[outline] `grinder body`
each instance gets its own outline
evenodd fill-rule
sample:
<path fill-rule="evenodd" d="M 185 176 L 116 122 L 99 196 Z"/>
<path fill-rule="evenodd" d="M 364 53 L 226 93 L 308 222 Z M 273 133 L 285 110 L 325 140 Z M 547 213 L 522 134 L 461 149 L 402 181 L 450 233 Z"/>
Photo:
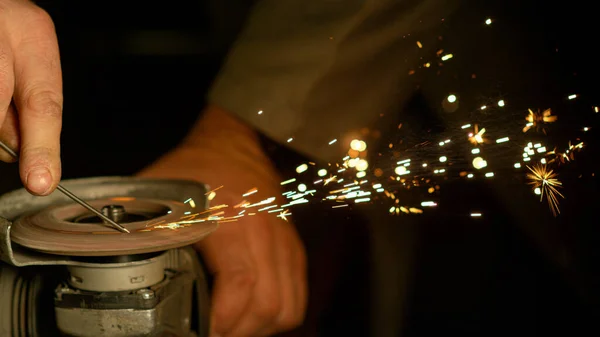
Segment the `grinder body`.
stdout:
<path fill-rule="evenodd" d="M 127 337 L 208 337 L 209 325 L 209 293 L 205 270 L 197 253 L 189 244 L 177 246 L 173 244 L 148 248 L 145 252 L 94 255 L 93 251 L 85 256 L 70 256 L 64 253 L 54 254 L 29 248 L 15 242 L 11 238 L 11 227 L 21 215 L 42 210 L 68 201 L 56 196 L 45 199 L 29 195 L 24 189 L 0 196 L 0 336 L 13 337 L 48 337 L 53 336 L 86 337 L 104 336 Z M 202 210 L 208 208 L 203 199 L 207 189 L 204 185 L 185 181 L 170 181 L 123 177 L 78 179 L 63 183 L 88 200 L 114 197 L 157 198 L 182 201 L 193 197 Z M 123 217 L 122 212 L 105 213 Z"/>

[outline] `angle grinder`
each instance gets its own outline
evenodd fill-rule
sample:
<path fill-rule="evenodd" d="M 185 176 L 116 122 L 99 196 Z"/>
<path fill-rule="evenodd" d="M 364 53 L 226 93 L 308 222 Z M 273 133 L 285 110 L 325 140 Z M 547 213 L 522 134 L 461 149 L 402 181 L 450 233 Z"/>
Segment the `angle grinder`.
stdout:
<path fill-rule="evenodd" d="M 210 216 L 206 186 L 195 182 L 180 180 L 163 180 L 127 177 L 102 177 L 61 181 L 61 185 L 96 209 L 101 210 L 103 217 L 75 202 L 63 193 L 55 192 L 45 197 L 36 197 L 21 189 L 0 196 L 0 324 L 0 336 L 15 337 L 35 337 L 58 336 L 87 337 L 98 336 L 207 337 L 209 329 L 209 294 L 206 276 L 201 261 L 191 245 L 203 239 L 218 227 L 217 221 Z M 106 223 L 106 218 L 124 227 L 126 232 L 116 230 Z"/>

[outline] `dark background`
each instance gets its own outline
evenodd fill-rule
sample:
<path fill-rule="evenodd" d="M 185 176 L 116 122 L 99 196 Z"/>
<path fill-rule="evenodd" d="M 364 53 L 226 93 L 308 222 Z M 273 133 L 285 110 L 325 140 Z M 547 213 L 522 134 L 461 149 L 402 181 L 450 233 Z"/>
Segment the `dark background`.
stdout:
<path fill-rule="evenodd" d="M 531 198 L 528 190 L 515 194 L 523 181 L 503 181 L 492 184 L 447 182 L 440 202 L 441 210 L 413 221 L 394 218 L 385 221 L 418 228 L 417 266 L 410 295 L 405 330 L 409 336 L 436 335 L 440 333 L 471 335 L 579 335 L 588 329 L 597 331 L 598 289 L 598 256 L 597 181 L 593 173 L 598 151 L 591 132 L 586 150 L 564 173 L 569 198 L 563 202 L 563 215 L 557 220 L 548 215 L 548 209 Z M 64 87 L 63 178 L 132 174 L 178 143 L 205 105 L 204 96 L 251 3 L 239 1 L 162 1 L 159 6 L 143 1 L 38 1 L 55 19 L 62 57 Z M 417 78 L 439 92 L 453 90 L 469 96 L 502 97 L 523 108 L 549 106 L 564 107 L 560 125 L 553 136 L 568 138 L 578 124 L 596 125 L 598 115 L 582 113 L 600 104 L 598 97 L 597 25 L 592 6 L 580 1 L 556 3 L 525 1 L 468 1 L 462 6 L 457 18 L 444 27 L 446 40 L 463 60 L 447 67 L 444 78 L 434 75 Z M 297 223 L 311 223 L 301 230 L 318 266 L 313 268 L 312 281 L 323 284 L 314 320 L 331 331 L 361 334 L 367 321 L 367 247 L 365 222 L 346 220 L 356 214 L 331 215 L 321 206 L 312 206 L 310 216 L 299 213 Z M 451 215 L 469 202 L 475 202 L 491 216 L 478 222 Z M 281 147 L 272 155 L 283 172 L 291 172 L 301 158 Z M 1 165 L 1 193 L 20 186 L 15 166 Z M 488 15 L 500 24 L 485 32 L 475 32 L 462 22 L 483 22 Z M 416 119 L 424 131 L 445 123 L 449 116 Z M 563 99 L 570 93 L 579 93 L 582 98 L 568 108 Z M 431 104 L 426 102 L 411 111 L 432 111 Z M 478 83 L 464 79 L 475 71 L 478 75 Z M 333 305 L 327 302 L 333 296 L 336 300 Z"/>

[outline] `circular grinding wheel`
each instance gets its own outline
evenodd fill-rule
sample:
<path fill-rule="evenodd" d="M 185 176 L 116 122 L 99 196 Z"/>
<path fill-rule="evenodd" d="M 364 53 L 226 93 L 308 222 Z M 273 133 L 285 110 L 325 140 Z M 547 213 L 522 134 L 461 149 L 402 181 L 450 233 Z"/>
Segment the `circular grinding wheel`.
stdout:
<path fill-rule="evenodd" d="M 127 228 L 131 233 L 121 233 L 81 206 L 75 203 L 49 207 L 37 212 L 22 215 L 13 222 L 11 230 L 12 241 L 25 247 L 45 253 L 74 256 L 107 256 L 150 253 L 189 245 L 201 240 L 216 229 L 218 225 L 215 221 L 202 220 L 202 215 L 194 215 L 194 210 L 187 204 L 176 201 L 124 197 L 122 198 L 111 198 L 88 201 L 91 206 L 107 212 L 113 211 L 113 216 L 118 216 L 117 222 Z"/>

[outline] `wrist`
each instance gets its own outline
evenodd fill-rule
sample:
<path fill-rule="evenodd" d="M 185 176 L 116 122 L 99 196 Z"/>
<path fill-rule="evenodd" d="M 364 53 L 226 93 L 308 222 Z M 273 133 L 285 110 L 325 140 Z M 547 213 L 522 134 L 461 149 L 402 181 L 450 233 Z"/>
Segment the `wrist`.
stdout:
<path fill-rule="evenodd" d="M 250 127 L 225 110 L 217 106 L 209 105 L 206 108 L 202 116 L 194 125 L 183 142 L 181 146 L 196 148 L 204 148 L 229 149 L 235 148 L 253 153 L 262 153 L 260 142 L 257 133 Z"/>
<path fill-rule="evenodd" d="M 203 115 L 193 127 L 181 145 L 166 154 L 154 163 L 139 173 L 139 176 L 196 180 L 206 184 L 212 189 L 219 189 L 217 196 L 212 202 L 216 204 L 236 205 L 246 199 L 256 202 L 271 197 L 280 195 L 280 177 L 270 159 L 263 150 L 257 133 L 225 111 L 215 107 L 208 107 Z M 256 187 L 260 191 L 246 198 L 241 195 Z"/>
<path fill-rule="evenodd" d="M 262 145 L 259 136 L 255 130 L 225 110 L 217 106 L 209 105 L 190 131 L 179 147 L 178 151 L 186 153 L 192 158 L 203 158 L 194 164 L 201 167 L 207 166 L 212 169 L 222 166 L 236 166 L 227 170 L 237 169 L 246 171 L 267 174 L 274 178 L 278 175 Z"/>

